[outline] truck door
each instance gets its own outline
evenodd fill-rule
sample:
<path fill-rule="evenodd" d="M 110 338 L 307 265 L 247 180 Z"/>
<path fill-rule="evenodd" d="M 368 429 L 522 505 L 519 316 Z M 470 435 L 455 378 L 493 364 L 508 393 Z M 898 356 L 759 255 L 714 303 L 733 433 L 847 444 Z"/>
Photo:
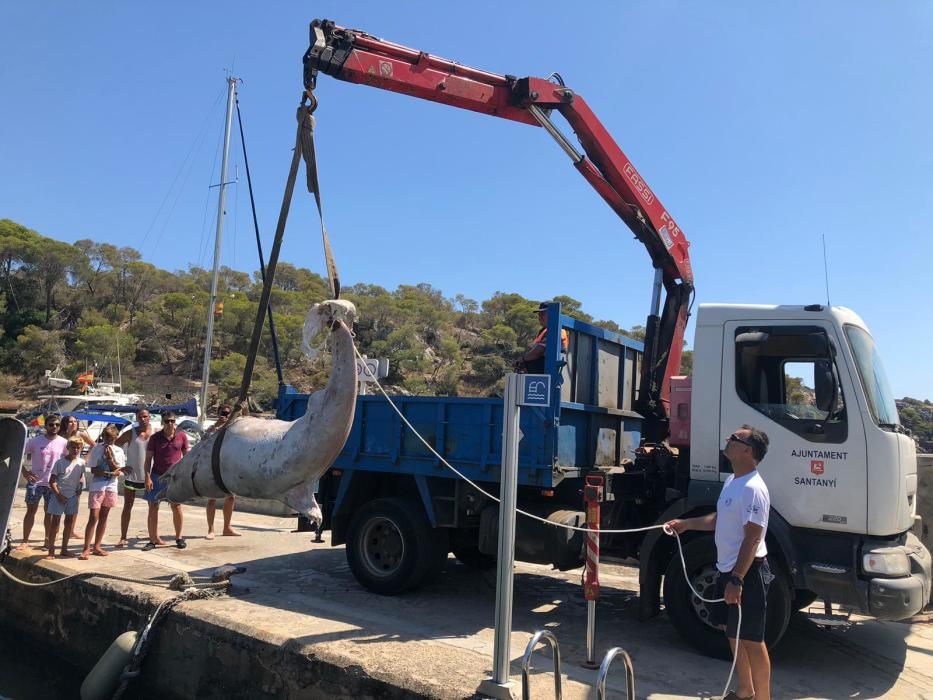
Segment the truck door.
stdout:
<path fill-rule="evenodd" d="M 767 432 L 771 446 L 759 469 L 769 488 L 773 508 L 793 526 L 850 532 L 864 532 L 867 518 L 867 468 L 866 439 L 856 400 L 854 380 L 837 354 L 843 342 L 830 322 L 818 321 L 737 321 L 724 323 L 722 387 L 720 413 L 720 442 L 745 423 Z M 730 469 L 723 458 L 720 469 L 723 481 Z"/>

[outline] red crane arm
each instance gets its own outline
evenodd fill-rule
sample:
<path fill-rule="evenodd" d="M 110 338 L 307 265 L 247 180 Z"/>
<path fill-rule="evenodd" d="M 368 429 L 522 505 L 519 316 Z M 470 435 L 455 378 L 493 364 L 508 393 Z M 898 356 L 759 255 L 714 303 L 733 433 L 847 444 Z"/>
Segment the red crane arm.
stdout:
<path fill-rule="evenodd" d="M 543 126 L 572 158 L 576 168 L 645 245 L 656 269 L 660 271 L 667 296 L 663 315 L 657 317 L 659 301 L 654 304 L 647 326 L 646 350 L 639 403 L 641 412 L 664 419 L 668 395 L 667 378 L 678 372 L 693 278 L 687 240 L 680 228 L 584 100 L 560 82 L 531 77 L 521 79 L 475 69 L 354 30 L 341 27 L 326 19 L 311 22 L 311 44 L 304 58 L 304 83 L 309 92 L 315 88 L 317 75 L 322 72 L 336 78 L 536 126 Z M 583 154 L 550 122 L 549 114 L 555 110 L 567 120 L 583 148 Z"/>

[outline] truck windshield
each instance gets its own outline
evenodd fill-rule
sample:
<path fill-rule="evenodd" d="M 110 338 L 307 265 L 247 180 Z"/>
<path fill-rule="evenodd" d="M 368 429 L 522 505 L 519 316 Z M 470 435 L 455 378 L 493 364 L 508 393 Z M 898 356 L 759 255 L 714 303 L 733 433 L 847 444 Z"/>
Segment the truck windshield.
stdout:
<path fill-rule="evenodd" d="M 880 356 L 872 338 L 864 329 L 850 325 L 846 325 L 846 334 L 857 365 L 860 378 L 873 419 L 879 426 L 892 427 L 899 425 L 899 418 L 896 406 Z"/>

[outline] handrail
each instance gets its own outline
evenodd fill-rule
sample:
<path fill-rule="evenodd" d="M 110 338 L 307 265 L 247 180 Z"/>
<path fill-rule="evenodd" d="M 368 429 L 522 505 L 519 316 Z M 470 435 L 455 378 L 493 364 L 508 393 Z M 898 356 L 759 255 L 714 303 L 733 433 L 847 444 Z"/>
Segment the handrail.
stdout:
<path fill-rule="evenodd" d="M 614 647 L 607 652 L 601 664 L 598 675 L 596 688 L 597 690 L 597 700 L 605 700 L 605 693 L 606 679 L 610 667 L 614 658 L 618 655 L 622 655 L 625 672 L 626 690 L 626 700 L 635 700 L 634 673 L 632 662 L 628 653 L 620 647 Z"/>
<path fill-rule="evenodd" d="M 543 640 L 547 642 L 551 648 L 554 660 L 554 672 L 555 700 L 562 700 L 562 682 L 559 645 L 554 635 L 546 630 L 540 630 L 535 633 L 526 647 L 522 662 L 522 700 L 530 700 L 529 685 L 529 674 L 531 658 L 537 644 Z"/>

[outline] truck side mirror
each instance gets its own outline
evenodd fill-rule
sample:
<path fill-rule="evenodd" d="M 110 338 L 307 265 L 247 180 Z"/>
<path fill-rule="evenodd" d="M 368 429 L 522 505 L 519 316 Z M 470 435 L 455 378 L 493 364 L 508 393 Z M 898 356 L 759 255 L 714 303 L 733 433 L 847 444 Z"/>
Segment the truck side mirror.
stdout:
<path fill-rule="evenodd" d="M 833 367 L 832 361 L 827 359 L 817 360 L 814 364 L 815 402 L 819 410 L 829 414 L 831 414 L 837 402 L 838 396 L 838 382 Z"/>

